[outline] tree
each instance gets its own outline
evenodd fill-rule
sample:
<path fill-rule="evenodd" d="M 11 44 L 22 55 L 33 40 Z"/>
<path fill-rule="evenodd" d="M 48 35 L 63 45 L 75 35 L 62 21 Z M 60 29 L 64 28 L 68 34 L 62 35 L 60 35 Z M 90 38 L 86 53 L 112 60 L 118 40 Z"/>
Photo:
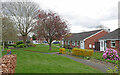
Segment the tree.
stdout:
<path fill-rule="evenodd" d="M 4 2 L 6 3 L 2 3 L 2 12 L 4 15 L 4 16 L 8 17 L 14 21 L 15 21 L 15 25 L 17 28 L 17 29 L 22 36 L 24 44 L 26 44 L 26 40 L 28 35 L 32 30 L 32 29 L 36 23 L 36 21 L 35 17 L 37 16 L 38 10 L 40 10 L 38 5 L 36 3 L 32 2 Z"/>
<path fill-rule="evenodd" d="M 10 41 L 16 41 L 17 39 L 17 30 L 14 25 L 14 22 L 10 19 L 6 17 L 2 17 L 1 20 L 2 18 L 2 36 L 3 48 L 4 51 L 4 44 L 6 44 L 5 47 L 7 47 L 7 42 Z"/>
<path fill-rule="evenodd" d="M 36 36 L 34 34 L 32 37 L 33 40 L 36 40 Z"/>
<path fill-rule="evenodd" d="M 68 30 L 67 22 L 58 15 L 56 15 L 58 14 L 51 11 L 47 11 L 49 12 L 44 12 L 44 14 L 42 13 L 43 14 L 39 13 L 38 18 L 37 26 L 34 28 L 38 31 L 37 32 L 38 37 L 44 37 L 48 43 L 49 45 L 49 50 L 52 50 L 52 44 L 51 44 L 53 40 L 63 39 L 61 38 L 65 36 L 64 35 L 68 33 L 69 29 Z"/>

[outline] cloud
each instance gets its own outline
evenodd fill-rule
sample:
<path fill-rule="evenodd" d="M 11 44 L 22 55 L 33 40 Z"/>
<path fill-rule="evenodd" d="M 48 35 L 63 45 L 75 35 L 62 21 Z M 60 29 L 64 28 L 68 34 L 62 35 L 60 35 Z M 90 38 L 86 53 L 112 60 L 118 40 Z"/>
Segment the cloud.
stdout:
<path fill-rule="evenodd" d="M 40 4 L 41 8 L 46 9 L 46 10 L 50 9 L 56 12 L 69 22 L 71 25 L 71 32 L 78 32 L 82 31 L 86 29 L 86 30 L 95 29 L 95 27 L 102 24 L 109 27 L 110 28 L 112 28 L 108 26 L 110 23 L 115 25 L 117 28 L 117 23 L 116 23 L 117 21 L 112 22 L 114 21 L 112 20 L 117 20 L 118 16 L 117 13 L 118 15 L 118 1 L 120 0 L 35 0 L 36 2 Z M 116 28 L 112 29 L 113 30 Z"/>

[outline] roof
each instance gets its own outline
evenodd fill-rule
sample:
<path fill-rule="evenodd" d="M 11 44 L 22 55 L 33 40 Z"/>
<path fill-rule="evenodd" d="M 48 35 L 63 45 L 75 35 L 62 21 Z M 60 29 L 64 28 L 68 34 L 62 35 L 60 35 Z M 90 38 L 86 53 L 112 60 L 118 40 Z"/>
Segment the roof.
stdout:
<path fill-rule="evenodd" d="M 83 40 L 88 37 L 102 30 L 102 29 L 98 30 L 90 31 L 86 32 L 76 33 L 72 33 L 72 35 L 68 38 L 64 39 L 67 40 Z"/>
<path fill-rule="evenodd" d="M 120 28 L 117 29 L 113 31 L 101 38 L 100 39 L 100 40 L 111 39 L 120 39 Z M 119 33 L 119 34 L 118 35 L 118 33 Z"/>

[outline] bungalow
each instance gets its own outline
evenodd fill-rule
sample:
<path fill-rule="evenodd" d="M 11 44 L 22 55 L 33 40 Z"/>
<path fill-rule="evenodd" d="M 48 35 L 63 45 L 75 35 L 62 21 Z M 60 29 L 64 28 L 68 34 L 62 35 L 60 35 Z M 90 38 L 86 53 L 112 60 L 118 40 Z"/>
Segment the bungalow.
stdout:
<path fill-rule="evenodd" d="M 117 29 L 112 32 L 111 32 L 103 37 L 99 39 L 100 43 L 100 51 L 105 51 L 107 49 L 105 48 L 110 48 L 114 49 L 118 51 L 120 48 L 120 28 Z"/>
<path fill-rule="evenodd" d="M 66 38 L 64 38 L 64 46 L 65 46 L 69 45 L 71 48 L 76 47 L 83 49 L 89 49 L 100 50 L 100 46 L 99 39 L 100 38 L 104 36 L 109 33 L 109 30 L 105 29 L 100 29 L 98 30 L 91 31 L 87 32 L 77 33 L 72 33 L 70 37 Z"/>

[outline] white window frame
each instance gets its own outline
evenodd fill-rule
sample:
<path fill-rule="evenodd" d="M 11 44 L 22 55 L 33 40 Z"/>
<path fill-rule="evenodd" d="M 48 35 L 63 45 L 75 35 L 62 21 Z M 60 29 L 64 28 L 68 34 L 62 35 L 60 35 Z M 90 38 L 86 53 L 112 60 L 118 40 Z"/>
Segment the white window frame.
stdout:
<path fill-rule="evenodd" d="M 89 44 L 89 48 L 92 48 L 92 44 Z"/>
<path fill-rule="evenodd" d="M 111 47 L 115 48 L 116 47 L 116 43 L 115 40 L 111 40 Z M 115 46 L 113 46 L 113 43 L 115 43 Z"/>
<path fill-rule="evenodd" d="M 68 45 L 70 45 L 70 40 L 68 40 Z"/>

